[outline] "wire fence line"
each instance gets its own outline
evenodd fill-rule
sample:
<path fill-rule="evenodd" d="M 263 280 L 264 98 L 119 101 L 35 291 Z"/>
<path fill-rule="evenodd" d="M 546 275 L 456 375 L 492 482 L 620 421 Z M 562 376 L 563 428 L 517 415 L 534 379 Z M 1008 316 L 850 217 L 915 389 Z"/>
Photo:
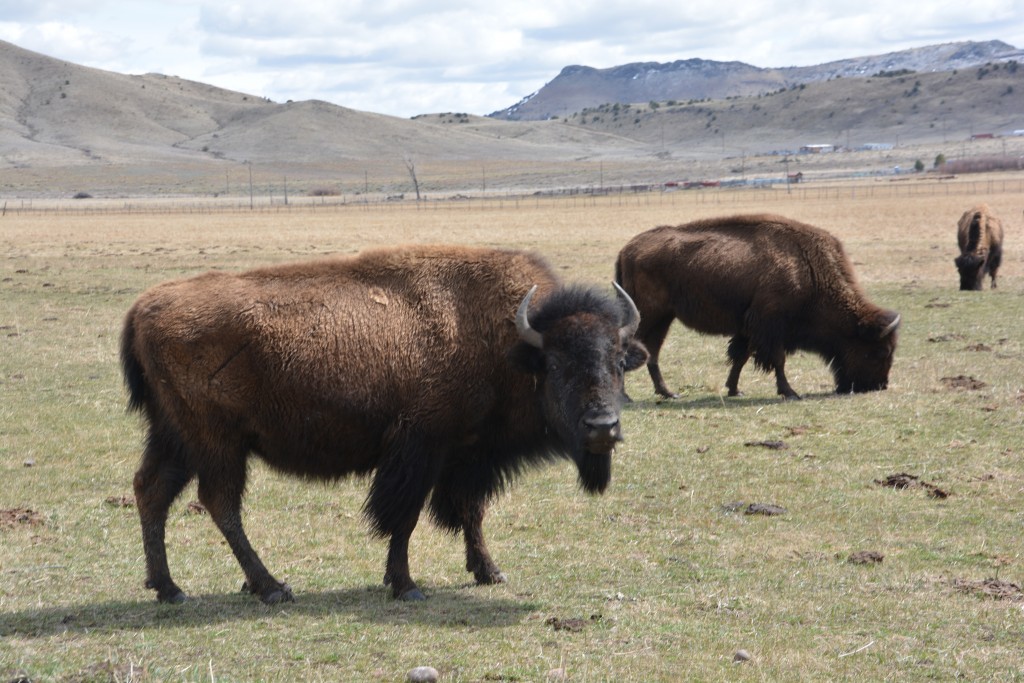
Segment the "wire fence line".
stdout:
<path fill-rule="evenodd" d="M 526 210 L 533 208 L 577 208 L 606 205 L 629 206 L 762 203 L 767 204 L 837 199 L 866 201 L 904 197 L 953 196 L 986 196 L 1024 193 L 1024 174 L 1015 173 L 969 180 L 962 177 L 935 178 L 906 176 L 859 181 L 836 181 L 788 183 L 765 185 L 725 185 L 685 188 L 656 185 L 575 188 L 537 191 L 532 193 L 427 195 L 420 200 L 394 197 L 338 196 L 299 197 L 286 200 L 269 198 L 229 197 L 166 197 L 115 199 L 0 199 L 0 217 L 23 215 L 66 215 L 70 216 L 139 214 L 152 215 L 223 214 L 362 211 L 397 211 Z"/>

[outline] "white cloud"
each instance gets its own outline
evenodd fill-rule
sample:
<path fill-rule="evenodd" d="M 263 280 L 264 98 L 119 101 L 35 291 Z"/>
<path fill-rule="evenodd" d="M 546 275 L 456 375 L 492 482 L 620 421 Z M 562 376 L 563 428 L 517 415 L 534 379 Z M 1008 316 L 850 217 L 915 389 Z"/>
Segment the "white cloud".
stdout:
<path fill-rule="evenodd" d="M 358 109 L 405 116 L 434 111 L 463 111 L 482 115 L 512 104 L 554 78 L 565 65 L 580 64 L 601 68 L 639 61 L 667 62 L 695 57 L 773 67 L 813 64 L 943 42 L 998 39 L 1024 47 L 1024 6 L 1017 0 L 976 0 L 969 2 L 894 3 L 890 0 L 862 0 L 855 4 L 839 0 L 697 0 L 673 3 L 658 0 L 552 0 L 509 3 L 479 0 L 351 0 L 342 4 L 332 0 L 217 2 L 202 0 L 82 0 L 33 2 L 0 0 L 0 38 L 51 56 L 122 73 L 163 72 L 282 101 L 289 99 L 322 99 Z"/>

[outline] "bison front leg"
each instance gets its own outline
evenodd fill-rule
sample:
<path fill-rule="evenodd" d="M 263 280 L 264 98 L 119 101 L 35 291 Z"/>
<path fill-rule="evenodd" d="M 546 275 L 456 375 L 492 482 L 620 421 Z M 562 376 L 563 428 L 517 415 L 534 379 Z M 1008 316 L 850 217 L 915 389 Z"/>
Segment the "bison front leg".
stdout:
<path fill-rule="evenodd" d="M 484 538 L 482 527 L 488 500 L 495 485 L 496 473 L 486 465 L 487 457 L 485 453 L 467 452 L 453 455 L 451 459 L 455 464 L 447 468 L 441 473 L 430 500 L 430 511 L 432 519 L 439 527 L 454 533 L 462 530 L 465 543 L 467 572 L 472 573 L 478 586 L 507 582 L 507 578 L 491 557 Z"/>
<path fill-rule="evenodd" d="M 785 375 L 786 349 L 784 344 L 785 332 L 783 328 L 777 326 L 768 333 L 763 332 L 757 337 L 752 337 L 751 345 L 755 362 L 760 369 L 767 371 L 773 371 L 776 379 L 777 393 L 787 400 L 797 400 L 801 398 L 790 386 Z M 766 327 L 772 327 L 768 324 L 762 324 Z M 749 318 L 747 324 L 751 324 Z"/>
<path fill-rule="evenodd" d="M 426 600 L 425 596 L 411 577 L 408 556 L 408 548 L 410 539 L 418 519 L 414 517 L 401 527 L 392 531 L 383 584 L 391 587 L 393 597 L 400 600 L 409 601 L 419 601 Z"/>
<path fill-rule="evenodd" d="M 487 585 L 507 582 L 507 577 L 494 562 L 489 552 L 483 535 L 482 524 L 486 508 L 484 501 L 477 501 L 472 503 L 467 503 L 464 509 L 462 525 L 466 549 L 466 569 L 474 575 L 475 580 L 478 585 Z"/>
<path fill-rule="evenodd" d="M 777 393 L 782 396 L 786 400 L 801 400 L 801 398 L 792 388 L 788 382 L 784 372 L 786 356 L 784 350 L 778 350 L 773 356 L 772 365 L 774 369 L 777 387 Z"/>
<path fill-rule="evenodd" d="M 413 430 L 397 426 L 385 436 L 383 443 L 384 454 L 375 474 L 364 509 L 375 534 L 381 537 L 390 537 L 384 580 L 384 585 L 390 585 L 394 598 L 405 600 L 422 600 L 426 598 L 411 577 L 408 556 L 409 540 L 417 524 L 419 515 L 435 481 L 439 457 L 437 449 L 432 449 L 424 438 Z"/>

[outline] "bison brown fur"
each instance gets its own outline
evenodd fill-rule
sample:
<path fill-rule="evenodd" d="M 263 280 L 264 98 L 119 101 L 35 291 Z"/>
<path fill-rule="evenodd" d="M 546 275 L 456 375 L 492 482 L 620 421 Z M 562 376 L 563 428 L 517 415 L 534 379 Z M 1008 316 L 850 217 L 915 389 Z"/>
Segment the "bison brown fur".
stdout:
<path fill-rule="evenodd" d="M 957 237 L 960 254 L 954 261 L 960 276 L 960 290 L 982 290 L 986 273 L 990 276 L 992 289 L 997 288 L 997 271 L 1001 263 L 1003 234 L 1003 228 L 1000 219 L 993 214 L 987 205 L 982 204 L 972 208 L 962 214 L 958 222 Z"/>
<path fill-rule="evenodd" d="M 705 219 L 678 226 L 661 226 L 637 235 L 622 248 L 616 264 L 616 279 L 635 301 L 642 316 L 637 336 L 650 352 L 648 367 L 657 394 L 674 397 L 662 378 L 658 362 L 660 349 L 674 318 L 698 332 L 731 336 L 727 351 L 732 364 L 726 384 L 730 396 L 739 395 L 738 380 L 742 367 L 752 355 L 758 368 L 775 373 L 778 393 L 786 398 L 800 398 L 787 381 L 784 371 L 786 356 L 799 348 L 823 356 L 833 373 L 837 393 L 860 392 L 886 388 L 901 316 L 871 304 L 861 292 L 840 241 L 824 230 L 773 214 L 741 216 Z"/>
<path fill-rule="evenodd" d="M 267 571 L 244 532 L 240 510 L 251 454 L 281 472 L 324 481 L 362 474 L 372 478 L 364 510 L 374 534 L 390 540 L 384 579 L 398 599 L 423 599 L 409 572 L 408 543 L 424 505 L 438 526 L 464 536 L 467 568 L 481 585 L 505 580 L 488 552 L 481 529 L 486 507 L 525 467 L 560 458 L 575 461 L 583 489 L 599 493 L 609 484 L 612 450 L 621 437 L 619 417 L 624 372 L 643 365 L 648 354 L 634 338 L 637 309 L 621 291 L 617 301 L 590 289 L 562 285 L 541 257 L 524 252 L 440 246 L 372 250 L 357 256 L 262 268 L 239 274 L 211 273 L 158 285 L 142 294 L 126 315 L 120 352 L 131 408 L 144 412 L 149 434 L 134 482 L 146 561 L 148 585 L 162 602 L 180 602 L 186 597 L 170 576 L 164 538 L 169 506 L 192 479 L 198 480 L 198 497 L 228 542 L 245 575 L 245 588 L 267 603 L 292 600 L 291 589 Z"/>

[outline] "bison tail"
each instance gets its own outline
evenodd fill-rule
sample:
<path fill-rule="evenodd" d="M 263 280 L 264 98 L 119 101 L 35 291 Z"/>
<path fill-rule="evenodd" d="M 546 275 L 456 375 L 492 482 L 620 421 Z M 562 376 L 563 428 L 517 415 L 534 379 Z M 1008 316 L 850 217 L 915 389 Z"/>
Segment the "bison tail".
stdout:
<path fill-rule="evenodd" d="M 135 333 L 134 318 L 130 313 L 126 320 L 121 339 L 120 356 L 125 385 L 128 390 L 128 411 L 142 411 L 149 394 L 149 389 L 146 382 L 144 370 L 135 353 Z"/>

